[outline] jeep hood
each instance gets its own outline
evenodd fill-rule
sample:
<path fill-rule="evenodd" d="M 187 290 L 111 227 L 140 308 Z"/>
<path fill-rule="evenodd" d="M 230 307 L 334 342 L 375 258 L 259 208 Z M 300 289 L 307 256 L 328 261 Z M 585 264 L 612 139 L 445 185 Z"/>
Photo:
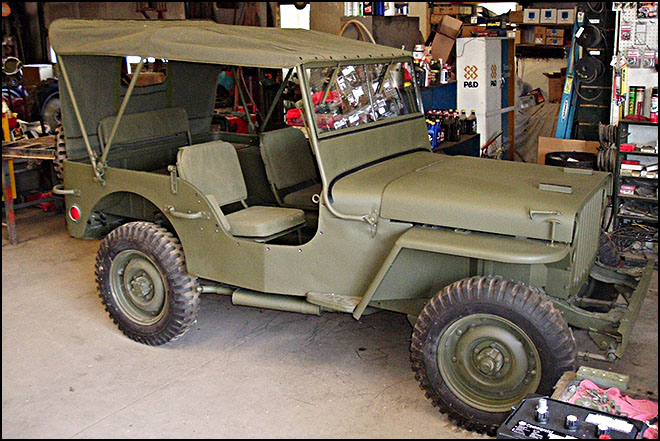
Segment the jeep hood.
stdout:
<path fill-rule="evenodd" d="M 604 192 L 599 192 L 609 183 L 609 174 L 541 165 L 458 156 L 439 155 L 428 152 L 417 152 L 389 160 L 355 172 L 338 180 L 330 189 L 331 202 L 334 208 L 345 214 L 363 215 L 377 211 L 381 217 L 392 220 L 548 240 L 553 239 L 562 242 L 571 242 L 576 217 L 582 208 L 593 198 L 602 199 Z M 591 203 L 589 217 L 600 216 L 601 200 Z"/>

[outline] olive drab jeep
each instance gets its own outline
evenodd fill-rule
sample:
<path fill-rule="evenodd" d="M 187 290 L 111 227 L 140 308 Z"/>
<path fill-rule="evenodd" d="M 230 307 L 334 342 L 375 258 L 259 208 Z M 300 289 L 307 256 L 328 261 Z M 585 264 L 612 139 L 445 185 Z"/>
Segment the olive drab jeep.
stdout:
<path fill-rule="evenodd" d="M 332 312 L 350 313 L 356 319 L 376 309 L 405 313 L 413 327 L 411 357 L 414 374 L 432 403 L 466 428 L 493 433 L 509 412 L 529 393 L 547 394 L 564 371 L 574 369 L 579 353 L 571 328 L 586 329 L 602 351 L 585 355 L 610 360 L 623 356 L 653 271 L 649 264 L 637 278 L 617 271 L 598 260 L 603 212 L 611 189 L 609 173 L 439 154 L 431 152 L 410 52 L 312 31 L 232 26 L 198 21 L 111 21 L 60 19 L 50 26 L 50 38 L 58 59 L 64 138 L 63 181 L 53 191 L 65 195 L 68 231 L 75 238 L 102 238 L 95 269 L 101 300 L 118 327 L 129 338 L 148 345 L 161 345 L 184 335 L 196 318 L 201 293 L 226 294 L 236 304 L 316 315 Z M 233 72 L 249 133 L 211 131 L 219 73 Z M 247 114 L 251 98 L 239 69 L 278 69 L 282 78 L 271 105 L 254 118 Z M 300 87 L 299 115 L 305 126 L 264 130 L 272 119 L 283 123 L 283 111 L 275 111 L 285 88 Z M 139 81 L 148 60 L 158 60 L 167 67 L 161 82 Z M 128 55 L 140 61 L 129 70 L 121 68 Z"/>

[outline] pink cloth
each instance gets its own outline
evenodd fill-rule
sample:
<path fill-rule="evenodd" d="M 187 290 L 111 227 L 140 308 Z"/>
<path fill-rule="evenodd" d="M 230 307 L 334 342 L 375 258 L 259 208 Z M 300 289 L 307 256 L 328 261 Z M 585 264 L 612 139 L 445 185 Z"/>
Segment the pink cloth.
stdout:
<path fill-rule="evenodd" d="M 622 394 L 620 390 L 616 388 L 602 389 L 591 381 L 586 379 L 581 381 L 576 392 L 568 402 L 574 404 L 579 398 L 589 398 L 588 391 L 595 390 L 602 395 L 605 391 L 609 399 L 614 401 L 616 405 L 621 408 L 621 415 L 637 420 L 644 421 L 650 420 L 658 416 L 658 403 L 648 400 L 641 400 L 633 399 Z M 658 439 L 658 430 L 650 427 L 644 434 L 644 438 L 649 439 Z"/>

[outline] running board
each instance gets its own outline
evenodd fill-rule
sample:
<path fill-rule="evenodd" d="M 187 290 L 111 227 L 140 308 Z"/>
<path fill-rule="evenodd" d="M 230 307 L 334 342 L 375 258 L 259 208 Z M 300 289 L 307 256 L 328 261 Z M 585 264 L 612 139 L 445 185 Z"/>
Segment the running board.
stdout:
<path fill-rule="evenodd" d="M 306 297 L 306 300 L 310 303 L 321 306 L 325 309 L 333 310 L 341 312 L 352 313 L 355 309 L 362 299 L 362 297 L 354 296 L 345 296 L 332 293 L 321 293 L 309 292 Z"/>

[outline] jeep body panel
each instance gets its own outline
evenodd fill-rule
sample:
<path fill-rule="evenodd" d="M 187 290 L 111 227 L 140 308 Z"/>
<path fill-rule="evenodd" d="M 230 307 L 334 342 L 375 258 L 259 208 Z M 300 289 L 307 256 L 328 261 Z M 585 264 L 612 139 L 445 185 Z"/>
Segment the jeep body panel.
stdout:
<path fill-rule="evenodd" d="M 177 178 L 177 194 L 172 193 L 170 177 L 166 175 L 111 168 L 107 169 L 107 184 L 102 186 L 93 181 L 94 175 L 89 164 L 65 160 L 65 188 L 80 190 L 80 196 L 66 196 L 66 210 L 75 203 L 83 214 L 77 223 L 67 216 L 68 232 L 75 237 L 85 237 L 87 221 L 97 205 L 108 196 L 120 192 L 135 193 L 152 202 L 171 223 L 182 244 L 186 257 L 187 271 L 192 275 L 234 286 L 267 293 L 305 296 L 310 292 L 324 292 L 352 296 L 362 296 L 400 234 L 410 228 L 411 224 L 383 222 L 379 225 L 378 238 L 374 240 L 366 223 L 344 221 L 331 216 L 323 206 L 320 210 L 318 231 L 312 240 L 299 246 L 265 244 L 246 238 L 234 237 L 226 232 L 209 201 L 201 192 L 181 178 Z M 175 207 L 178 212 L 204 213 L 205 217 L 198 219 L 184 219 L 173 216 L 166 211 L 167 206 Z"/>
<path fill-rule="evenodd" d="M 478 158 L 438 155 L 428 152 L 416 152 L 362 169 L 337 181 L 331 190 L 332 200 L 338 209 L 353 214 L 363 213 L 377 208 L 381 217 L 393 220 L 548 240 L 552 240 L 550 218 L 556 221 L 554 240 L 566 243 L 572 242 L 575 216 L 589 199 L 608 182 L 608 173 L 594 172 L 588 175 L 571 173 L 568 169 L 504 161 L 484 161 Z M 571 193 L 549 191 L 540 189 L 540 184 L 554 184 L 562 188 L 570 189 Z M 531 216 L 532 210 L 544 213 Z"/>

